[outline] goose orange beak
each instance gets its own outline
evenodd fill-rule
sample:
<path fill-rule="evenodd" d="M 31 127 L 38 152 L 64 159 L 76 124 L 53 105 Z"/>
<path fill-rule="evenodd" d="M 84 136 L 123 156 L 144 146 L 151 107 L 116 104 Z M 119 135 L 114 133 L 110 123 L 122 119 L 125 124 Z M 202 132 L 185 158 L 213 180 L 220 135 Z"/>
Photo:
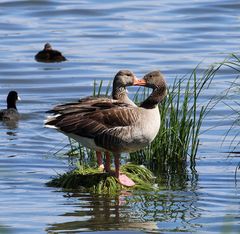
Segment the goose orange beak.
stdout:
<path fill-rule="evenodd" d="M 140 86 L 145 86 L 146 85 L 146 81 L 144 79 L 140 79 L 140 80 L 135 77 L 133 85 Z"/>

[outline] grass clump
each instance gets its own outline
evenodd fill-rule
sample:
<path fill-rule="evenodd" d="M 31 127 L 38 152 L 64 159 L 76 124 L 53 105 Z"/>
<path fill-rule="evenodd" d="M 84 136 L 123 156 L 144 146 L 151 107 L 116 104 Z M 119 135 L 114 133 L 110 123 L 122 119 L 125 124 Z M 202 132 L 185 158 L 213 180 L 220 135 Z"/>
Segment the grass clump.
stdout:
<path fill-rule="evenodd" d="M 102 194 L 115 194 L 123 190 L 150 190 L 150 191 L 154 189 L 154 177 L 152 173 L 146 167 L 133 164 L 129 163 L 121 166 L 121 172 L 125 174 L 134 181 L 136 185 L 130 188 L 129 187 L 125 187 L 119 183 L 117 178 L 107 173 L 101 172 L 98 168 L 78 166 L 77 168 L 58 176 L 54 178 L 49 182 L 47 184 L 48 186 L 59 187 L 67 189 L 83 189 L 93 193 Z"/>

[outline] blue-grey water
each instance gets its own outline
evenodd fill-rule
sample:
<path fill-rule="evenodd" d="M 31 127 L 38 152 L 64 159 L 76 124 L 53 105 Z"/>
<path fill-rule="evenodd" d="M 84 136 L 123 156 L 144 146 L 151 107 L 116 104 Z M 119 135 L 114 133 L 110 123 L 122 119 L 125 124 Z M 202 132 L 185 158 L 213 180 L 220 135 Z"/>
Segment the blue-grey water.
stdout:
<path fill-rule="evenodd" d="M 0 122 L 0 233 L 78 233 L 82 232 L 120 234 L 131 233 L 135 234 L 146 233 L 240 233 L 240 185 L 235 179 L 235 170 L 239 161 L 238 154 L 229 155 L 229 146 L 236 133 L 231 132 L 222 145 L 223 136 L 233 123 L 234 117 L 228 103 L 234 108 L 239 108 L 232 98 L 239 101 L 239 89 L 237 93 L 229 92 L 230 98 L 219 103 L 208 116 L 203 127 L 202 137 L 196 163 L 196 172 L 174 189 L 170 186 L 157 193 L 140 192 L 112 198 L 104 196 L 94 196 L 88 193 L 65 192 L 45 185 L 53 176 L 68 170 L 69 164 L 68 158 L 54 153 L 68 143 L 66 137 L 51 129 L 43 128 L 43 122 L 46 111 L 56 104 L 71 101 L 92 94 L 94 80 L 103 80 L 105 86 L 112 79 L 117 71 L 123 68 L 132 70 L 139 77 L 152 70 L 159 69 L 165 74 L 168 83 L 172 84 L 174 79 L 190 73 L 201 61 L 203 70 L 214 62 L 220 62 L 231 53 L 238 53 L 240 45 L 240 5 L 238 0 L 198 0 L 190 1 L 164 0 L 160 1 L 148 0 L 120 1 L 106 0 L 102 1 L 90 0 L 0 0 L 0 108 L 4 108 L 6 96 L 9 90 L 16 89 L 23 100 L 17 104 L 22 118 L 15 127 Z M 61 50 L 69 61 L 61 63 L 39 63 L 34 60 L 34 55 L 49 41 L 55 48 Z M 235 77 L 225 72 L 215 78 L 209 90 L 201 98 L 204 103 L 216 95 L 222 95 Z M 130 96 L 134 93 L 135 89 L 130 89 Z M 236 145 L 240 140 L 236 138 Z"/>

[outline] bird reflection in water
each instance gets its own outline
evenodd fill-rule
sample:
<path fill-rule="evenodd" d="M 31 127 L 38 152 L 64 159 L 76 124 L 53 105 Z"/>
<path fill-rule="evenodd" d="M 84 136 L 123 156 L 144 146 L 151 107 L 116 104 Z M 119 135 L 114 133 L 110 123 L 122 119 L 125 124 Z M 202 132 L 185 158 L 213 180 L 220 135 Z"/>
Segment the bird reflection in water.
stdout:
<path fill-rule="evenodd" d="M 125 191 L 120 194 L 112 197 L 103 195 L 92 195 L 85 193 L 70 193 L 64 195 L 72 200 L 71 201 L 70 205 L 75 205 L 73 206 L 79 210 L 74 210 L 61 215 L 59 216 L 67 216 L 68 218 L 72 217 L 72 221 L 62 223 L 58 223 L 50 224 L 50 226 L 45 230 L 49 232 L 62 231 L 60 230 L 69 231 L 100 231 L 123 230 L 129 230 L 134 231 L 138 230 L 149 231 L 154 231 L 158 230 L 156 222 L 143 222 L 142 216 L 141 212 L 136 212 L 128 203 L 127 198 L 134 195 L 130 192 Z M 73 202 L 74 198 L 76 198 L 76 202 Z M 142 232 L 136 232 L 139 233 L 144 233 Z"/>
<path fill-rule="evenodd" d="M 3 121 L 1 125 L 4 127 L 2 128 L 6 130 L 6 134 L 11 137 L 9 139 L 9 140 L 13 140 L 16 139 L 17 133 L 17 131 L 16 131 L 18 128 L 18 121 Z"/>

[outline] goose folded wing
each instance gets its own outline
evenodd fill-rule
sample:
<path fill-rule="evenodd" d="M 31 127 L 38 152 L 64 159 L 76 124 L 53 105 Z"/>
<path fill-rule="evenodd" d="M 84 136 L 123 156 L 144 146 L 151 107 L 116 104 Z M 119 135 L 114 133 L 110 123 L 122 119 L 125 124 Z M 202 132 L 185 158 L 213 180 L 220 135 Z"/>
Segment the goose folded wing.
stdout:
<path fill-rule="evenodd" d="M 95 136 L 107 131 L 113 131 L 113 129 L 127 127 L 132 125 L 136 122 L 138 118 L 138 114 L 136 108 L 126 107 L 113 108 L 109 110 L 109 109 L 87 113 L 86 114 L 80 113 L 69 114 L 57 116 L 46 123 L 46 125 L 52 125 L 56 127 L 61 131 L 74 134 L 83 137 L 94 138 Z"/>
<path fill-rule="evenodd" d="M 100 110 L 98 110 L 92 113 L 87 113 L 83 116 L 87 119 L 91 119 L 94 120 L 99 123 L 103 124 L 107 128 L 109 129 L 117 127 L 130 126 L 134 124 L 138 119 L 139 117 L 139 113 L 137 109 L 138 108 L 136 108 L 124 103 L 119 103 L 115 105 L 114 103 L 111 104 L 112 108 L 108 108 L 108 104 L 102 104 Z M 93 106 L 97 107 L 97 104 Z"/>
<path fill-rule="evenodd" d="M 109 109 L 115 108 L 121 106 L 127 106 L 127 105 L 116 100 L 104 98 L 105 99 L 100 98 L 102 99 L 98 99 L 92 100 L 94 99 L 88 99 L 84 102 L 75 102 L 59 105 L 56 106 L 52 109 L 48 111 L 47 112 L 47 113 L 62 114 L 84 113 L 85 114 L 89 112 L 91 113 L 94 111 L 100 110 Z"/>
<path fill-rule="evenodd" d="M 55 106 L 54 108 L 48 111 L 47 112 L 47 113 L 62 114 L 71 114 L 84 112 L 83 113 L 91 112 L 96 110 L 96 107 L 92 107 L 91 105 L 82 104 L 74 102 L 75 103 L 69 103 Z"/>

